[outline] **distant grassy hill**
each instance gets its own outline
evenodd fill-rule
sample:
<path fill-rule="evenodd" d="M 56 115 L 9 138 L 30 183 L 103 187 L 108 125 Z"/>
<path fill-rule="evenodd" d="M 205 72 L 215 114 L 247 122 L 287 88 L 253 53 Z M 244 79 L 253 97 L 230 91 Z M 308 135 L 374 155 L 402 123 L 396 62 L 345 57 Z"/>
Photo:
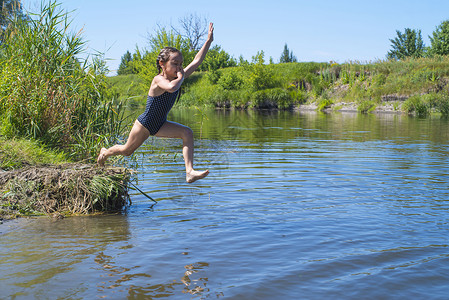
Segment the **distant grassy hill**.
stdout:
<path fill-rule="evenodd" d="M 128 75 L 120 75 L 106 78 L 107 87 L 108 87 L 110 95 L 116 99 L 124 100 L 128 100 L 132 103 L 138 105 L 142 102 L 145 103 L 150 83 L 147 82 L 139 76 L 135 74 L 130 74 Z"/>
<path fill-rule="evenodd" d="M 352 103 L 361 112 L 368 112 L 379 106 L 394 103 L 395 110 L 423 115 L 433 112 L 449 115 L 449 57 L 411 59 L 402 61 L 381 61 L 365 64 L 354 62 L 342 64 L 330 63 L 291 63 L 262 65 L 264 64 L 251 64 L 208 72 L 197 72 L 185 81 L 179 106 L 203 106 L 227 108 L 250 108 L 263 109 L 267 108 L 290 109 L 301 104 L 315 103 L 319 110 L 332 106 L 338 109 L 344 103 Z M 136 96 L 132 99 L 144 100 L 150 83 L 143 83 L 136 74 L 109 78 L 110 88 L 120 97 Z M 146 101 L 141 101 L 142 106 Z"/>

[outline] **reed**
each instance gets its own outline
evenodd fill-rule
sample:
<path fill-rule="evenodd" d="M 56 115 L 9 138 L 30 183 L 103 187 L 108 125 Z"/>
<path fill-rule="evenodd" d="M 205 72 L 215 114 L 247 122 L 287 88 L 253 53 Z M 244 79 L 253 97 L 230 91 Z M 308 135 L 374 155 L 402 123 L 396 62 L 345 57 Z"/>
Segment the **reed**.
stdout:
<path fill-rule="evenodd" d="M 35 139 L 51 147 L 61 149 L 74 159 L 94 158 L 101 144 L 109 144 L 120 135 L 124 126 L 123 106 L 120 102 L 109 99 L 105 79 L 106 69 L 100 55 L 90 55 L 85 52 L 85 43 L 82 38 L 82 31 L 72 31 L 70 16 L 54 1 L 42 4 L 40 14 L 31 14 L 29 19 L 17 18 L 12 19 L 9 27 L 5 30 L 1 47 L 0 68 L 0 107 L 1 133 L 8 138 L 16 136 Z"/>

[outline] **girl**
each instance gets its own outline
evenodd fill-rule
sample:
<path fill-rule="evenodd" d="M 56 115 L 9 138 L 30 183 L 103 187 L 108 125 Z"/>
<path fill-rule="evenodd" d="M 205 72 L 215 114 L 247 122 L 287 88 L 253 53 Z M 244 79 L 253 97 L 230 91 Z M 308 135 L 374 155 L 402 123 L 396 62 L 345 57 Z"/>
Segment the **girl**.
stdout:
<path fill-rule="evenodd" d="M 210 22 L 207 40 L 195 57 L 193 61 L 184 69 L 182 67 L 183 57 L 180 51 L 171 47 L 167 47 L 162 49 L 157 59 L 157 67 L 159 71 L 158 75 L 154 77 L 149 90 L 147 104 L 145 112 L 135 121 L 125 145 L 116 145 L 108 149 L 102 148 L 98 157 L 97 162 L 102 167 L 109 156 L 119 155 L 130 156 L 151 134 L 157 137 L 172 138 L 179 138 L 183 140 L 183 154 L 186 170 L 186 182 L 191 183 L 208 175 L 210 171 L 197 171 L 193 169 L 193 161 L 194 143 L 192 130 L 188 127 L 171 121 L 167 121 L 166 117 L 175 102 L 181 85 L 185 78 L 189 77 L 198 67 L 202 62 L 213 40 L 213 23 Z"/>

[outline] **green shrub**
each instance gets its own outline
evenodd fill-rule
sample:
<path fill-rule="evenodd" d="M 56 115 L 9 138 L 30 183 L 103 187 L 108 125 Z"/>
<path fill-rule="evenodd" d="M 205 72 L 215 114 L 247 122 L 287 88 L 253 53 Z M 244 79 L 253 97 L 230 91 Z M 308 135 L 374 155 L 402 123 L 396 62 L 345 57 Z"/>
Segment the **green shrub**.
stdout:
<path fill-rule="evenodd" d="M 279 88 L 273 88 L 275 89 L 270 89 L 254 92 L 251 98 L 251 102 L 250 103 L 251 107 L 258 108 L 274 108 L 287 109 L 292 107 L 293 103 L 292 99 L 290 95 L 286 90 Z"/>
<path fill-rule="evenodd" d="M 445 94 L 440 95 L 436 100 L 435 106 L 436 106 L 437 111 L 438 111 L 444 116 L 449 116 L 449 95 L 445 93 Z"/>
<path fill-rule="evenodd" d="M 237 72 L 227 72 L 221 76 L 217 83 L 221 87 L 226 90 L 236 90 L 242 87 L 244 82 Z"/>
<path fill-rule="evenodd" d="M 110 77 L 106 77 L 106 83 L 108 91 L 108 97 L 117 99 L 121 100 L 136 99 L 141 102 L 145 103 L 146 97 L 148 93 L 149 85 L 139 76 L 135 74 L 128 74 L 126 75 L 121 75 Z"/>
<path fill-rule="evenodd" d="M 207 73 L 207 78 L 211 84 L 216 84 L 219 80 L 221 76 L 221 74 L 219 70 L 212 70 Z"/>
<path fill-rule="evenodd" d="M 291 101 L 297 104 L 302 104 L 306 102 L 307 100 L 307 93 L 304 91 L 300 89 L 296 89 L 289 89 L 288 91 Z"/>
<path fill-rule="evenodd" d="M 359 112 L 363 113 L 367 113 L 373 111 L 376 107 L 376 103 L 375 105 L 374 101 L 366 100 L 364 100 L 359 103 L 357 108 Z"/>
<path fill-rule="evenodd" d="M 251 87 L 254 91 L 258 91 L 271 88 L 275 86 L 274 73 L 269 70 L 267 66 L 258 64 L 256 65 L 252 65 L 251 67 L 251 71 L 248 77 L 248 82 Z"/>
<path fill-rule="evenodd" d="M 373 86 L 378 87 L 380 87 L 386 84 L 386 82 L 387 78 L 385 74 L 378 74 L 374 76 L 373 77 L 373 81 L 372 79 L 373 85 Z"/>
<path fill-rule="evenodd" d="M 317 102 L 317 110 L 319 111 L 323 111 L 325 109 L 330 107 L 333 103 L 334 102 L 330 99 L 328 97 L 327 93 L 323 93 L 322 98 L 321 96 Z"/>
<path fill-rule="evenodd" d="M 409 98 L 403 103 L 402 108 L 404 111 L 410 114 L 415 112 L 417 116 L 422 117 L 426 116 L 430 113 L 430 109 L 428 105 L 422 100 L 421 96 L 417 95 L 416 95 Z"/>

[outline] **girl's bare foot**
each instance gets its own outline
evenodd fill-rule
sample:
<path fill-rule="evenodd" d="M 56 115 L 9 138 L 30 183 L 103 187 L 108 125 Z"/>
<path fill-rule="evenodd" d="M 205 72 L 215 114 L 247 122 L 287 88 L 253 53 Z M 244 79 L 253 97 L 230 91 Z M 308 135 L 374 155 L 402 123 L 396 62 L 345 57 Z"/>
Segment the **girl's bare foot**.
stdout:
<path fill-rule="evenodd" d="M 97 159 L 97 163 L 101 166 L 104 166 L 104 162 L 106 161 L 106 157 L 104 156 L 104 152 L 108 150 L 106 148 L 102 148 L 99 155 Z"/>
<path fill-rule="evenodd" d="M 197 171 L 193 170 L 188 173 L 186 173 L 186 179 L 187 183 L 192 183 L 207 176 L 209 174 L 209 170 L 203 171 Z"/>

